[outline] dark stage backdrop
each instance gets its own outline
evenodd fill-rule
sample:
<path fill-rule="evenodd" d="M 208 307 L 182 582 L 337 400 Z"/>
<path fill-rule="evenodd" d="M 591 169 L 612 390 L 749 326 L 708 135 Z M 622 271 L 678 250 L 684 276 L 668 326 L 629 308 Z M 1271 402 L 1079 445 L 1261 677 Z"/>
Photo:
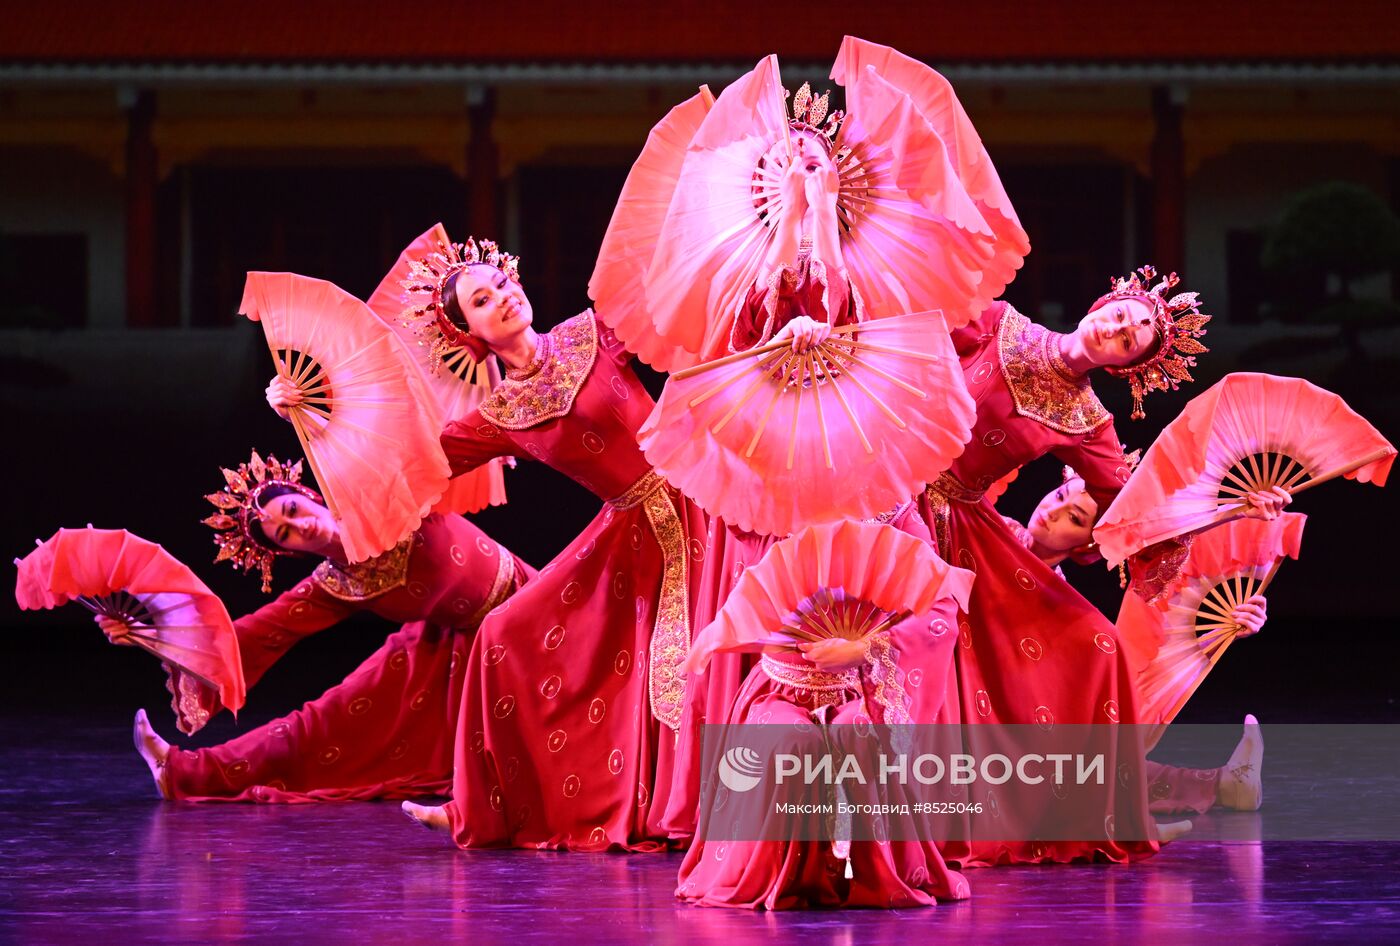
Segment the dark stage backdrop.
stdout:
<path fill-rule="evenodd" d="M 253 581 L 211 562 L 214 549 L 201 519 L 209 510 L 201 495 L 221 486 L 219 467 L 246 459 L 250 446 L 288 456 L 297 450 L 293 432 L 267 409 L 261 393 L 271 371 L 258 331 L 233 317 L 244 268 L 287 269 L 333 280 L 363 298 L 404 243 L 438 219 L 462 233 L 463 186 L 449 176 L 374 169 L 287 177 L 213 171 L 189 184 L 200 207 L 191 269 L 200 324 L 232 325 L 200 342 L 175 344 L 160 330 L 111 332 L 97 357 L 68 355 L 73 336 L 57 332 L 37 350 L 0 353 L 0 415 L 7 458 L 0 470 L 5 505 L 0 550 L 17 557 L 61 526 L 124 527 L 160 543 L 198 572 L 238 616 L 263 601 Z M 1309 514 L 1303 561 L 1287 564 L 1270 593 L 1271 623 L 1260 638 L 1236 645 L 1188 709 L 1185 719 L 1231 721 L 1252 710 L 1271 720 L 1397 719 L 1394 541 L 1400 486 L 1384 489 L 1337 482 L 1302 498 L 1296 508 Z M 0 596 L 0 709 L 9 714 L 62 711 L 110 716 L 165 703 L 161 671 L 145 654 L 108 645 L 76 605 L 54 613 L 20 614 L 8 594 Z M 525 281 L 543 328 L 585 307 L 587 279 L 626 161 L 607 168 L 565 171 L 545 166 L 523 169 L 518 179 Z M 1083 293 L 1086 306 L 1123 254 L 1122 235 L 1101 221 L 1054 212 L 1066 192 L 1098 187 L 1091 173 L 1047 174 L 1006 168 L 1005 177 L 1026 214 L 1036 250 L 1007 297 L 1032 313 L 1046 291 Z M 508 480 L 511 503 L 476 517 L 483 529 L 541 567 L 595 516 L 601 503 L 586 491 L 538 463 L 523 460 Z M 284 711 L 332 686 L 393 628 L 370 618 L 348 622 L 299 646 L 252 692 L 247 721 Z M 1230 324 L 1216 324 L 1208 341 L 1227 355 L 1205 357 L 1198 383 L 1183 393 L 1151 397 L 1148 421 L 1118 427 L 1130 447 L 1145 446 L 1186 401 L 1230 369 L 1295 373 L 1270 347 L 1236 345 Z M 1393 373 L 1384 365 L 1337 361 L 1341 366 L 1311 379 L 1342 394 L 1394 441 L 1400 433 Z M 1003 502 L 1005 512 L 1022 518 L 1058 479 L 1058 467 L 1049 460 L 1024 473 Z M 1112 616 L 1119 599 L 1116 577 L 1099 568 L 1067 567 L 1071 580 Z M 1098 386 L 1115 416 L 1128 417 L 1126 387 L 1105 377 Z M 278 587 L 288 587 L 311 563 L 281 562 Z M 163 710 L 154 717 L 167 735 L 172 728 Z"/>

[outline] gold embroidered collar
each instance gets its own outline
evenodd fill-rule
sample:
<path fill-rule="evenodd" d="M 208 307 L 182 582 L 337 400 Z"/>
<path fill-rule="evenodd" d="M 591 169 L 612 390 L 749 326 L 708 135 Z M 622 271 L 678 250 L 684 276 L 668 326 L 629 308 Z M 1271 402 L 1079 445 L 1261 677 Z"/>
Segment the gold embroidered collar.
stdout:
<path fill-rule="evenodd" d="M 375 597 L 405 584 L 411 552 L 417 535 L 409 537 L 390 550 L 364 562 L 353 564 L 336 563 L 328 559 L 322 561 L 313 571 L 312 578 L 329 594 L 344 601 L 360 601 Z"/>
<path fill-rule="evenodd" d="M 1034 322 L 1008 306 L 1001 321 L 998 334 L 998 351 L 1002 372 L 1016 406 L 1017 413 L 1062 433 L 1081 434 L 1091 432 L 1112 419 L 1094 393 L 1087 377 L 1070 371 L 1059 354 L 1058 343 L 1059 335 Z"/>
<path fill-rule="evenodd" d="M 502 428 L 510 430 L 523 430 L 565 415 L 571 410 L 578 391 L 594 366 L 598 348 L 596 324 L 591 309 L 562 323 L 540 338 L 536 353 L 529 366 L 510 373 L 478 407 L 484 418 Z"/>

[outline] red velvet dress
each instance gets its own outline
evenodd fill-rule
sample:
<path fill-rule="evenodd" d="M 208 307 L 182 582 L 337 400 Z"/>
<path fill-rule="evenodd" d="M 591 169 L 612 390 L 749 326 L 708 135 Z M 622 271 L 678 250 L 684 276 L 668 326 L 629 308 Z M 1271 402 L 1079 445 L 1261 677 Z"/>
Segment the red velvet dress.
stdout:
<path fill-rule="evenodd" d="M 1134 721 L 1133 680 L 1112 623 L 1021 544 L 983 494 L 994 482 L 1032 460 L 1050 453 L 1079 472 L 1100 508 L 1105 508 L 1129 474 L 1111 416 L 1096 399 L 1086 379 L 1067 370 L 1058 356 L 1055 335 L 1000 302 L 953 336 L 978 413 L 972 439 L 948 472 L 928 487 L 918 502 L 941 555 L 951 563 L 976 571 L 969 614 L 961 617 L 955 663 L 957 697 L 947 700 L 945 722 L 1033 724 L 1048 730 L 1058 724 L 1108 724 Z M 1102 807 L 1089 806 L 1057 822 L 1069 836 L 1099 839 L 1086 841 L 1027 841 L 1046 809 L 1036 809 L 1009 783 L 997 790 L 974 784 L 972 801 L 982 800 L 999 824 L 979 826 L 978 837 L 996 834 L 1002 841 L 953 842 L 943 847 L 946 858 L 963 866 L 1101 859 L 1124 861 L 1156 852 L 1157 842 L 1112 839 L 1153 837 L 1136 730 L 1128 727 L 1108 758 L 1108 770 L 1119 776 L 1105 788 Z"/>
<path fill-rule="evenodd" d="M 533 456 L 569 476 L 608 502 L 591 524 L 525 590 L 485 620 L 472 647 L 459 724 L 452 802 L 446 806 L 453 837 L 463 847 L 500 846 L 582 849 L 655 849 L 665 846 L 666 834 L 658 827 L 670 788 L 673 754 L 685 693 L 680 668 L 689 650 L 694 606 L 692 573 L 703 561 L 705 516 L 652 472 L 636 442 L 636 432 L 652 410 L 652 400 L 626 363 L 627 355 L 612 333 L 587 312 L 556 327 L 542 339 L 534 364 L 509 376 L 472 414 L 447 426 L 441 440 L 455 475 L 500 455 Z"/>
<path fill-rule="evenodd" d="M 405 625 L 341 683 L 294 712 L 216 747 L 190 751 L 172 748 L 166 762 L 167 784 L 174 799 L 298 802 L 394 798 L 444 792 L 449 787 L 455 729 L 469 640 L 485 615 L 532 577 L 535 571 L 464 518 L 434 515 L 426 518 L 418 531 L 390 552 L 351 567 L 324 561 L 313 574 L 257 611 L 235 622 L 248 686 L 252 686 L 294 643 L 363 610 Z"/>
<path fill-rule="evenodd" d="M 724 722 L 755 661 L 751 654 L 717 653 L 705 671 L 690 677 L 676 751 L 675 780 L 661 824 L 672 838 L 687 839 L 694 835 L 700 795 L 703 729 L 707 721 Z M 792 319 L 803 315 L 826 323 L 830 294 L 825 266 L 804 250 L 795 265 L 780 267 L 764 284 L 751 289 L 731 331 L 730 350 L 738 352 L 770 341 Z M 719 611 L 744 569 L 758 562 L 770 546 L 783 537 L 757 534 L 735 529 L 719 519 L 709 519 L 704 560 L 699 570 L 695 630 L 703 629 Z M 865 314 L 859 295 L 849 283 L 838 295 L 842 302 L 833 324 L 842 325 L 862 320 Z"/>
<path fill-rule="evenodd" d="M 785 751 L 818 756 L 862 737 L 870 721 L 891 725 L 935 722 L 942 709 L 956 635 L 957 604 L 948 598 L 939 609 L 904 621 L 878 637 L 862 667 L 836 673 L 820 671 L 797 653 L 763 654 L 731 701 L 726 721 L 732 724 L 793 725 L 793 743 Z M 847 906 L 894 908 L 932 905 L 936 900 L 963 899 L 970 895 L 966 879 L 946 865 L 938 848 L 932 841 L 850 841 L 847 846 L 852 876 L 845 877 L 846 860 L 832 843 L 813 840 L 736 841 L 709 837 L 712 812 L 701 810 L 695 839 L 681 866 L 677 897 L 699 905 L 776 909 Z M 757 805 L 774 836 L 789 828 L 791 815 L 777 813 L 773 786 L 765 784 L 757 794 L 731 797 L 727 804 Z M 893 515 L 891 525 L 930 541 L 912 502 Z M 875 803 L 894 800 L 873 794 L 853 801 Z"/>

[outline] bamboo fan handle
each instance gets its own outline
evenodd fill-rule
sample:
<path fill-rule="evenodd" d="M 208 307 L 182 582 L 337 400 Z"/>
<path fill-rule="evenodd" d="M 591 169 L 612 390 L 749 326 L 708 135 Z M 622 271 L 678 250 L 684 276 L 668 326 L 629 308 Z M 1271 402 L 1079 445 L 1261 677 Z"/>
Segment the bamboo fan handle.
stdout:
<path fill-rule="evenodd" d="M 769 343 L 741 352 L 726 356 L 681 370 L 669 376 L 678 381 L 741 361 L 745 359 L 758 356 L 791 345 L 791 340 L 782 340 Z"/>
<path fill-rule="evenodd" d="M 1293 495 L 1321 484 L 1356 471 L 1369 464 L 1394 453 L 1393 447 L 1389 449 L 1378 449 L 1361 460 L 1343 465 L 1318 476 L 1313 477 L 1289 491 Z"/>
<path fill-rule="evenodd" d="M 1281 555 L 1273 564 L 1261 583 L 1253 593 L 1255 595 L 1263 595 L 1276 575 L 1284 559 Z"/>

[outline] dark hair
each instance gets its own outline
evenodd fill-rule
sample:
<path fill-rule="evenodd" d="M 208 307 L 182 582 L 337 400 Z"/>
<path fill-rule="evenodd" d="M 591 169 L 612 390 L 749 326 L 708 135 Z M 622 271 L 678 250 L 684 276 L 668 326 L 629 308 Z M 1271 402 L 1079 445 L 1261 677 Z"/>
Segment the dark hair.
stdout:
<path fill-rule="evenodd" d="M 457 298 L 456 285 L 458 278 L 465 270 L 465 268 L 451 273 L 444 282 L 442 290 L 440 304 L 442 312 L 452 324 L 464 332 L 469 332 L 469 327 L 464 313 Z"/>
<path fill-rule="evenodd" d="M 263 508 L 272 500 L 285 495 L 292 495 L 307 498 L 302 492 L 289 486 L 278 484 L 274 484 L 266 487 L 258 494 L 256 502 L 259 509 Z M 276 549 L 289 554 L 298 554 L 286 549 L 270 534 L 266 530 L 262 519 L 258 517 L 253 524 L 254 528 L 249 530 L 250 534 L 255 531 L 260 533 L 267 543 Z"/>

